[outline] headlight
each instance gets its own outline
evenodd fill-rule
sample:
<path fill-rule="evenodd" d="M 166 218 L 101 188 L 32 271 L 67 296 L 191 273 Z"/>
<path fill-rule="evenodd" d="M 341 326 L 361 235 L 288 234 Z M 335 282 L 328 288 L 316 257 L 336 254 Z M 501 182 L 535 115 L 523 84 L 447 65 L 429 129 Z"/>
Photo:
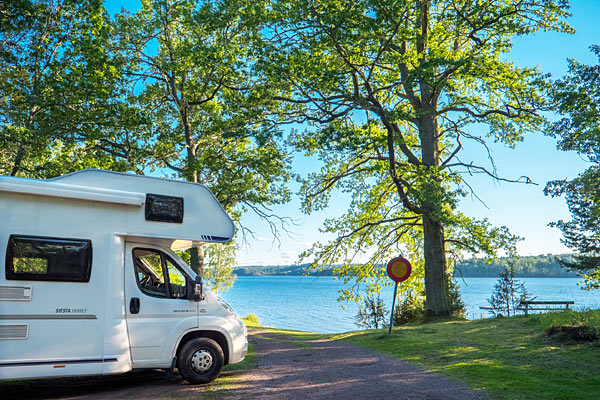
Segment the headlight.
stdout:
<path fill-rule="evenodd" d="M 231 305 L 230 305 L 223 299 L 219 296 L 217 296 L 218 302 L 228 311 L 233 314 L 235 314 L 235 311 Z"/>

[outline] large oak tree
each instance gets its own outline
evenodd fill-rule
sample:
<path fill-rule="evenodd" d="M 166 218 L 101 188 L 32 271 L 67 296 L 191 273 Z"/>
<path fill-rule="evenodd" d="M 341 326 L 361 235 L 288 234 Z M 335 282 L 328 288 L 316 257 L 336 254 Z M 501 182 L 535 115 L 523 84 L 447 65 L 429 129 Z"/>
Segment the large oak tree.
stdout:
<path fill-rule="evenodd" d="M 350 210 L 341 217 L 327 221 L 324 230 L 337 236 L 328 243 L 317 243 L 307 255 L 315 258 L 315 263 L 333 264 L 343 262 L 336 272 L 347 279 L 356 274 L 360 282 L 383 276 L 379 265 L 401 250 L 423 255 L 427 314 L 449 315 L 447 264 L 449 253 L 471 252 L 493 254 L 499 248 L 513 245 L 514 239 L 505 228 L 494 228 L 487 222 L 472 219 L 457 210 L 458 200 L 470 189 L 464 175 L 483 174 L 500 180 L 492 161 L 484 165 L 474 163 L 463 150 L 468 141 L 479 145 L 486 155 L 489 140 L 513 146 L 528 132 L 538 131 L 546 122 L 540 111 L 544 109 L 545 78 L 537 69 L 519 67 L 506 59 L 514 38 L 534 33 L 540 30 L 571 31 L 564 19 L 567 15 L 568 2 L 560 0 L 398 0 L 296 0 L 273 2 L 271 24 L 264 29 L 265 37 L 272 43 L 265 68 L 289 95 L 278 97 L 288 105 L 287 115 L 291 121 L 314 124 L 315 128 L 297 136 L 296 144 L 310 155 L 318 154 L 324 167 L 306 179 L 303 188 L 305 212 L 325 207 L 333 190 L 340 189 L 351 194 Z M 355 259 L 362 251 L 371 254 L 369 262 L 356 264 Z"/>

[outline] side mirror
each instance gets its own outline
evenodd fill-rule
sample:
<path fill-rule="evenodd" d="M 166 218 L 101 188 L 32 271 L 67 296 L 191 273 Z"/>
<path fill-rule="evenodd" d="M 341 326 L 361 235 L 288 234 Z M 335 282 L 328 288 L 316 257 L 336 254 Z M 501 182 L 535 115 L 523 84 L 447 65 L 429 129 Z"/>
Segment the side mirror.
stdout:
<path fill-rule="evenodd" d="M 189 283 L 188 287 L 189 299 L 194 301 L 197 302 L 204 300 L 203 289 L 203 282 L 201 277 L 197 276 L 195 280 L 193 281 L 190 280 Z"/>

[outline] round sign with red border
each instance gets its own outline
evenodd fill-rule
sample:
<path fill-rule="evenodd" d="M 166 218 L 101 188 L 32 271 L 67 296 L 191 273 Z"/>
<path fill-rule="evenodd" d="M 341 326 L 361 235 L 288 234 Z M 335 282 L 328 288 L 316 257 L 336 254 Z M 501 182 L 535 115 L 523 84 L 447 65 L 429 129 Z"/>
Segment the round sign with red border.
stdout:
<path fill-rule="evenodd" d="M 406 259 L 402 257 L 398 257 L 389 261 L 387 268 L 387 273 L 390 278 L 397 283 L 405 281 L 411 275 L 412 269 L 410 262 Z"/>

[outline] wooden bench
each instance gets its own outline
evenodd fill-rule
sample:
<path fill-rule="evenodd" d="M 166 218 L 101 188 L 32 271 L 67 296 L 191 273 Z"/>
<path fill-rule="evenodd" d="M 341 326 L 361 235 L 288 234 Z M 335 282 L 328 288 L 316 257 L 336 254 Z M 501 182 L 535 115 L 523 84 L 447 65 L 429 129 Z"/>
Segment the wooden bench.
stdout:
<path fill-rule="evenodd" d="M 574 304 L 574 301 L 532 301 L 522 301 L 516 309 L 520 311 L 524 311 L 526 317 L 528 317 L 530 311 L 553 311 L 558 310 L 569 309 L 569 306 Z"/>

